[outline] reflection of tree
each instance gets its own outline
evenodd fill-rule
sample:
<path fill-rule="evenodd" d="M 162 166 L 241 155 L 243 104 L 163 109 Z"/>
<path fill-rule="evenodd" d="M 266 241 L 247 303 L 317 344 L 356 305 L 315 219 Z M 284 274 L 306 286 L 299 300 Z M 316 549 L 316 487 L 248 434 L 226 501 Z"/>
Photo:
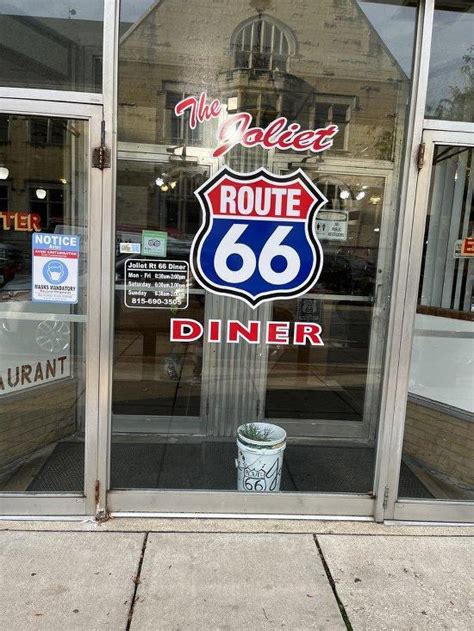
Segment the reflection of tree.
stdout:
<path fill-rule="evenodd" d="M 463 120 L 468 121 L 473 120 L 474 94 L 474 45 L 471 45 L 463 57 L 463 63 L 460 70 L 465 80 L 465 84 L 463 87 L 453 86 L 449 86 L 450 98 L 441 99 L 435 108 L 429 108 L 429 113 L 435 117 L 441 119 Z"/>

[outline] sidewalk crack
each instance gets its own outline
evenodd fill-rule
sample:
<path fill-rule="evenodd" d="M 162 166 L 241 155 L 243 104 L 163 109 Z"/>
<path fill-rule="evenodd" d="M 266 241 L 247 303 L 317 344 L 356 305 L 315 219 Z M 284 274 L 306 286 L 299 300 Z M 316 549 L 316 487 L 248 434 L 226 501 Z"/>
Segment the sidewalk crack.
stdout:
<path fill-rule="evenodd" d="M 347 631 L 353 631 L 353 628 L 349 619 L 348 615 L 342 602 L 337 592 L 336 585 L 317 538 L 316 534 L 313 534 L 313 538 L 320 558 L 329 583 L 338 606 L 341 616 L 345 624 Z"/>
<path fill-rule="evenodd" d="M 146 532 L 144 538 L 143 542 L 140 556 L 138 564 L 137 571 L 133 578 L 134 586 L 133 594 L 131 600 L 125 631 L 130 631 L 135 605 L 138 598 L 137 594 L 140 581 L 143 562 L 146 548 L 148 540 L 149 532 Z"/>

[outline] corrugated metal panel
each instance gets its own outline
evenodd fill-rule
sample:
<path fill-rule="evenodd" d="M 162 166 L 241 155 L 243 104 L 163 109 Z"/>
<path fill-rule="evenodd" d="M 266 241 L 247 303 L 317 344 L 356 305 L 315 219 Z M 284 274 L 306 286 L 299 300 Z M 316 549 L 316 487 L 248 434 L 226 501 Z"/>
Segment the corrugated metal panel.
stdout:
<path fill-rule="evenodd" d="M 215 436 L 235 436 L 236 428 L 243 422 L 255 420 L 263 415 L 266 383 L 266 373 L 265 369 L 267 348 L 265 344 L 250 344 L 244 341 L 233 345 L 221 340 L 221 343 L 208 343 L 204 360 L 203 373 L 208 375 L 209 383 L 205 395 L 207 403 L 203 407 L 203 413 L 207 418 L 207 434 Z M 238 299 L 207 294 L 206 301 L 206 324 L 210 318 L 222 320 L 224 332 L 228 320 L 238 320 L 246 324 L 250 320 L 257 320 L 264 324 L 268 316 L 270 309 L 267 305 L 263 305 L 254 310 Z"/>

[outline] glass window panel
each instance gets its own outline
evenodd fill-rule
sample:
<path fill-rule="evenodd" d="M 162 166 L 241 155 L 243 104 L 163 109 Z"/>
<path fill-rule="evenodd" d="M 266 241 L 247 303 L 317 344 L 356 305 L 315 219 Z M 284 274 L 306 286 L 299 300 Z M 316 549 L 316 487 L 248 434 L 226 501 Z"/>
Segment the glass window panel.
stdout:
<path fill-rule="evenodd" d="M 64 143 L 66 128 L 65 123 L 62 121 L 52 120 L 50 123 L 50 131 L 49 129 L 50 136 L 50 140 L 51 144 L 60 145 Z"/>
<path fill-rule="evenodd" d="M 273 26 L 270 22 L 266 22 L 264 26 L 265 26 L 263 40 L 263 51 L 268 53 L 272 51 L 272 30 Z"/>
<path fill-rule="evenodd" d="M 329 104 L 325 103 L 317 103 L 315 110 L 315 127 L 323 127 L 327 125 L 329 121 Z"/>
<path fill-rule="evenodd" d="M 242 50 L 237 50 L 235 56 L 235 68 L 247 68 L 249 65 L 250 57 L 250 53 Z"/>
<path fill-rule="evenodd" d="M 223 0 L 217 13 L 213 0 L 153 2 L 122 1 L 119 73 L 117 230 L 112 471 L 113 488 L 236 489 L 235 440 L 238 425 L 248 420 L 270 420 L 287 429 L 289 442 L 285 453 L 282 490 L 371 493 L 372 489 L 395 226 L 393 208 L 397 208 L 399 179 L 409 99 L 416 10 L 414 2 L 340 2 L 302 3 L 298 11 L 290 0 L 267 4 L 264 16 L 246 1 Z M 303 168 L 328 199 L 318 229 L 322 235 L 331 221 L 340 222 L 330 236 L 320 236 L 325 262 L 320 280 L 308 294 L 292 300 L 279 300 L 252 309 L 234 298 L 210 293 L 191 278 L 189 306 L 184 310 L 127 308 L 124 297 L 124 265 L 132 248 L 143 261 L 143 230 L 166 231 L 168 248 L 156 261 L 185 260 L 202 219 L 195 190 L 223 164 L 243 174 L 264 167 L 279 176 Z M 305 129 L 337 122 L 341 129 L 332 149 L 320 154 L 238 146 L 218 161 L 213 159 L 219 125 L 236 112 L 250 112 L 253 125 L 268 125 L 282 114 Z M 287 321 L 292 334 L 296 322 L 322 322 L 325 346 L 210 343 L 205 336 L 190 344 L 170 343 L 170 319 L 188 316 L 205 325 L 211 319 L 257 321 L 264 328 L 270 320 Z M 188 117 L 176 117 L 166 90 L 173 83 L 181 93 L 198 96 L 201 91 L 229 106 L 217 119 L 197 124 L 198 136 L 190 129 Z M 268 38 L 275 27 L 274 43 Z"/>
<path fill-rule="evenodd" d="M 47 492 L 83 492 L 84 482 L 85 381 L 87 296 L 87 260 L 89 141 L 87 124 L 82 120 L 30 117 L 16 114 L 9 116 L 12 142 L 0 145 L 0 166 L 8 171 L 0 186 L 0 432 L 0 490 L 14 492 L 24 491 Z M 50 254 L 43 265 L 55 264 L 48 272 L 58 292 L 53 302 L 33 301 L 33 269 L 45 270 L 38 256 L 32 257 L 32 240 L 34 233 L 57 238 L 61 235 L 75 235 L 80 237 L 77 282 L 77 303 L 66 304 L 61 297 L 74 282 L 71 269 L 63 282 L 56 276 L 63 263 Z M 62 143 L 56 144 L 47 142 L 49 129 L 61 129 Z M 42 129 L 42 144 L 33 141 L 31 129 Z M 35 286 L 43 284 L 36 277 Z"/>
<path fill-rule="evenodd" d="M 30 120 L 30 139 L 33 144 L 47 144 L 48 142 L 49 119 L 45 118 L 34 118 Z"/>
<path fill-rule="evenodd" d="M 52 0 L 48 2 L 39 2 L 35 0 L 0 0 L 0 36 L 1 48 L 0 85 L 7 86 L 95 92 L 102 92 L 102 80 L 103 0 L 83 0 L 78 3 L 72 3 L 65 0 Z"/>
<path fill-rule="evenodd" d="M 9 116 L 5 114 L 0 114 L 0 143 L 9 141 Z"/>
<path fill-rule="evenodd" d="M 186 96 L 181 92 L 166 91 L 166 107 L 171 109 L 175 109 L 174 108 L 179 101 Z"/>
<path fill-rule="evenodd" d="M 435 4 L 432 44 L 430 60 L 426 113 L 427 118 L 463 121 L 474 121 L 474 3 L 469 0 L 437 0 Z"/>
<path fill-rule="evenodd" d="M 262 38 L 262 31 L 263 21 L 260 17 L 258 20 L 254 22 L 252 26 L 253 28 L 253 51 L 256 52 L 261 50 Z"/>

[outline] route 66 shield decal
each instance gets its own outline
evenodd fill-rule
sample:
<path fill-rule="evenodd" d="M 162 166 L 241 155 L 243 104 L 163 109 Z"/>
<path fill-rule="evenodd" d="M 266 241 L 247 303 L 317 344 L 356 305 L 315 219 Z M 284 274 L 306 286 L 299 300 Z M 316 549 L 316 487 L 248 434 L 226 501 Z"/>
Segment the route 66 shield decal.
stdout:
<path fill-rule="evenodd" d="M 315 214 L 328 201 L 301 169 L 287 175 L 275 175 L 262 168 L 245 175 L 224 167 L 195 191 L 203 212 L 203 222 L 192 243 L 190 259 L 194 276 L 203 287 L 212 293 L 236 297 L 244 301 L 253 308 L 264 302 L 279 299 L 289 299 L 306 293 L 316 282 L 321 272 L 323 257 L 322 250 L 315 232 Z"/>

